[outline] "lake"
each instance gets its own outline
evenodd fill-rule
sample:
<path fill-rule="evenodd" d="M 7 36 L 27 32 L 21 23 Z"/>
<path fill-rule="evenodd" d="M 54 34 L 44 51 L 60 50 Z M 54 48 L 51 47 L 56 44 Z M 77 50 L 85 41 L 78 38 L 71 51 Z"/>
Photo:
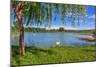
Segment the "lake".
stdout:
<path fill-rule="evenodd" d="M 57 44 L 58 41 L 59 45 L 76 46 L 80 46 L 89 45 L 95 45 L 95 42 L 89 42 L 81 40 L 78 38 L 87 37 L 91 37 L 91 35 L 87 35 L 72 33 L 25 33 L 24 38 L 25 47 L 26 46 L 34 46 L 32 45 L 46 47 L 58 45 Z M 11 45 L 18 45 L 19 43 L 19 36 L 17 35 L 12 35 L 11 38 Z"/>

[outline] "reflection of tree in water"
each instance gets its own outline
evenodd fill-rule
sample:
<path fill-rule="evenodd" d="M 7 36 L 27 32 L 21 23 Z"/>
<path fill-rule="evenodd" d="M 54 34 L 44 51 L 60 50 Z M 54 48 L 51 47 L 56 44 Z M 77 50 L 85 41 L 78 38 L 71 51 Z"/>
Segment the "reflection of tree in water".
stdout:
<path fill-rule="evenodd" d="M 64 33 L 61 33 L 59 36 L 60 45 L 64 45 Z"/>
<path fill-rule="evenodd" d="M 96 31 L 94 32 L 93 33 L 92 37 L 96 38 Z"/>
<path fill-rule="evenodd" d="M 29 36 L 26 40 L 25 42 L 24 40 L 25 45 L 27 46 L 31 46 L 35 45 L 35 43 L 33 39 L 30 39 Z"/>
<path fill-rule="evenodd" d="M 18 47 L 19 43 L 19 35 L 13 35 L 11 38 L 11 45 L 17 45 Z"/>

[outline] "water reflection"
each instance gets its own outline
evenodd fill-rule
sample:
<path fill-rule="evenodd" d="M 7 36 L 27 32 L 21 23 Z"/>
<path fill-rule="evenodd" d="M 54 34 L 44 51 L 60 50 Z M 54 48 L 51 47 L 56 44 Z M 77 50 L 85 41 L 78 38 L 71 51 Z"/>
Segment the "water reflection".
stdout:
<path fill-rule="evenodd" d="M 80 35 L 82 34 L 67 33 L 25 33 L 24 37 L 24 41 L 26 46 L 30 46 L 34 45 L 39 46 L 45 46 L 46 47 L 51 46 L 55 46 L 56 44 L 56 42 L 60 42 L 60 45 L 69 45 L 74 46 L 79 45 L 83 46 L 84 45 L 93 45 L 96 43 L 94 42 L 89 42 L 82 40 L 81 40 L 78 38 L 85 37 L 90 37 L 90 35 L 82 35 L 84 34 Z M 11 39 L 11 44 L 14 45 L 19 45 L 19 40 L 18 35 L 14 35 L 16 36 L 12 36 Z"/>

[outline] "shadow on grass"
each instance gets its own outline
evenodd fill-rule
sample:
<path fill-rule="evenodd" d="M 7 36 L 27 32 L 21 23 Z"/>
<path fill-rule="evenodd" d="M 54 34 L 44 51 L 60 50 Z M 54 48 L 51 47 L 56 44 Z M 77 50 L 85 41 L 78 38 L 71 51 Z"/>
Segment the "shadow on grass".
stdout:
<path fill-rule="evenodd" d="M 85 46 L 82 50 L 86 52 L 96 52 L 96 46 L 92 45 L 88 46 L 87 47 Z"/>
<path fill-rule="evenodd" d="M 55 52 L 51 50 L 46 48 L 41 48 L 34 46 L 31 47 L 25 47 L 26 51 L 26 52 L 30 52 L 30 53 L 38 55 L 39 53 L 40 55 L 40 51 L 41 52 L 49 54 L 53 54 Z"/>
<path fill-rule="evenodd" d="M 47 48 L 42 48 L 34 46 L 29 47 L 25 47 L 25 54 L 26 52 L 25 56 L 20 56 L 19 51 L 19 46 L 11 46 L 12 48 L 12 54 L 11 52 L 12 56 L 11 59 L 12 59 L 11 63 L 12 61 L 14 63 L 15 62 L 16 65 L 21 65 L 21 61 L 22 59 L 20 58 L 25 58 L 29 57 L 28 54 L 28 53 L 32 53 L 30 54 L 33 55 L 39 56 L 41 53 L 41 56 L 43 52 L 44 53 L 50 55 L 55 53 L 51 50 Z M 14 67 L 13 66 L 13 65 L 16 66 L 14 64 L 10 66 Z"/>
<path fill-rule="evenodd" d="M 95 52 L 96 50 L 84 49 L 83 50 L 83 51 L 88 52 Z"/>
<path fill-rule="evenodd" d="M 11 53 L 13 57 L 19 55 L 19 46 L 12 46 L 11 51 L 13 52 Z"/>
<path fill-rule="evenodd" d="M 49 54 L 53 54 L 55 52 L 47 48 L 41 48 L 34 46 L 30 46 L 32 47 L 25 47 L 25 52 L 30 52 L 28 53 L 36 54 L 36 55 L 40 53 L 41 52 Z M 19 46 L 12 46 L 12 56 L 15 57 L 19 55 Z"/>

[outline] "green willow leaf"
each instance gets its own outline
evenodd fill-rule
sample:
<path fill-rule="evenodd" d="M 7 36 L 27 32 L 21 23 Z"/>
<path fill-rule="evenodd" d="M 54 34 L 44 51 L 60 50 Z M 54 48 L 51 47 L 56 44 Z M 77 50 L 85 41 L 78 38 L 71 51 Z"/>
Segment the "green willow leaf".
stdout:
<path fill-rule="evenodd" d="M 61 23 L 64 25 L 66 24 L 68 19 L 67 16 L 70 17 L 71 24 L 74 25 L 77 20 L 79 25 L 79 22 L 82 22 L 79 20 L 84 19 L 86 12 L 86 7 L 82 5 L 67 4 L 60 4 L 54 3 L 56 4 L 52 3 L 53 4 L 49 3 L 44 3 L 34 2 L 30 2 L 26 1 L 28 2 L 22 1 L 13 1 L 12 4 L 13 5 L 15 6 L 11 8 L 15 9 L 17 4 L 20 2 L 24 4 L 23 9 L 23 16 L 24 20 L 28 21 L 23 23 L 27 24 L 25 25 L 33 24 L 40 25 L 45 24 L 43 25 L 47 24 L 45 25 L 50 26 L 53 19 L 53 18 L 56 19 L 56 16 L 53 16 L 54 10 L 56 14 L 56 15 L 60 15 L 62 17 L 60 17 L 62 21 Z"/>

